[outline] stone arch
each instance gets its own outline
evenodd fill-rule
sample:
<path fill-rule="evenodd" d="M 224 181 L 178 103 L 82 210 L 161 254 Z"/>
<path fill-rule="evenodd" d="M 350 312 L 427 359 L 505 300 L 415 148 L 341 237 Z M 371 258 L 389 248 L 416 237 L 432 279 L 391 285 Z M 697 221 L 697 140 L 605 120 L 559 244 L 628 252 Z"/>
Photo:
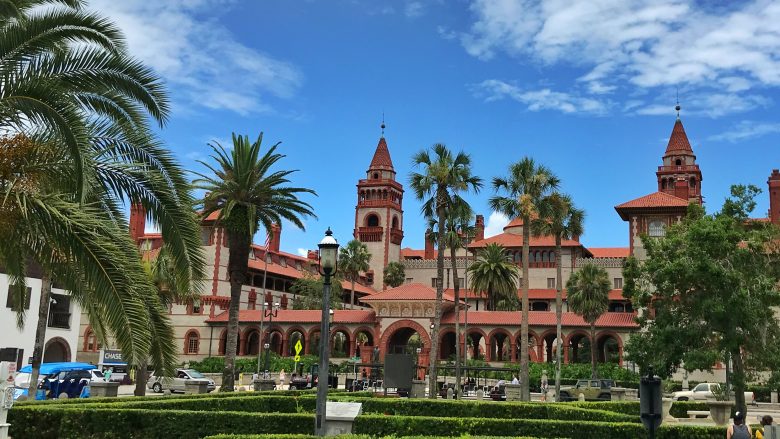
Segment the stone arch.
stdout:
<path fill-rule="evenodd" d="M 225 355 L 227 342 L 227 328 L 224 328 L 221 332 L 219 336 L 218 351 L 218 355 Z"/>
<path fill-rule="evenodd" d="M 568 363 L 590 363 L 590 338 L 586 331 L 582 330 L 575 330 L 566 337 L 565 345 L 568 350 Z"/>
<path fill-rule="evenodd" d="M 294 347 L 298 340 L 300 340 L 303 346 L 301 353 L 305 355 L 309 352 L 309 348 L 308 344 L 307 333 L 302 327 L 297 325 L 288 329 L 286 333 L 287 346 L 285 348 L 285 353 L 289 356 L 295 356 L 295 349 Z"/>
<path fill-rule="evenodd" d="M 275 325 L 267 330 L 266 331 L 264 340 L 262 344 L 269 343 L 269 349 L 274 352 L 280 356 L 284 356 L 284 351 L 283 347 L 285 339 L 285 334 L 281 328 Z"/>
<path fill-rule="evenodd" d="M 97 352 L 100 348 L 99 342 L 97 339 L 96 335 L 92 329 L 91 326 L 87 326 L 84 333 L 83 344 L 83 351 L 92 352 Z"/>
<path fill-rule="evenodd" d="M 456 336 L 454 328 L 447 328 L 440 331 L 439 344 L 439 359 L 444 360 L 448 360 L 450 357 L 455 355 L 456 349 Z"/>
<path fill-rule="evenodd" d="M 257 356 L 261 348 L 261 338 L 258 326 L 252 325 L 245 329 L 242 335 L 242 347 L 241 352 L 243 352 L 243 355 L 250 355 Z"/>
<path fill-rule="evenodd" d="M 553 362 L 556 358 L 556 329 L 549 329 L 540 335 L 538 339 L 542 345 L 541 354 L 539 360 L 545 362 Z M 565 338 L 562 334 L 561 341 L 561 361 L 563 361 L 563 349 L 565 346 Z"/>
<path fill-rule="evenodd" d="M 530 362 L 539 362 L 541 357 L 539 354 L 539 349 L 540 339 L 534 331 L 529 330 L 528 336 L 529 340 L 528 350 Z M 521 349 L 521 330 L 518 330 L 514 335 L 514 352 L 512 357 L 514 361 L 519 361 Z"/>
<path fill-rule="evenodd" d="M 412 320 L 405 319 L 397 321 L 384 330 L 381 336 L 379 345 L 380 347 L 380 354 L 383 358 L 385 353 L 390 352 L 390 343 L 395 335 L 401 331 L 411 331 L 412 334 L 408 334 L 407 339 L 416 332 L 418 335 L 422 344 L 422 349 L 430 348 L 431 342 L 430 336 L 423 326 Z"/>
<path fill-rule="evenodd" d="M 620 336 L 613 331 L 608 330 L 599 332 L 596 336 L 597 350 L 597 362 L 604 363 L 617 361 L 618 365 L 622 363 L 623 342 Z"/>
<path fill-rule="evenodd" d="M 364 226 L 367 227 L 379 227 L 380 225 L 380 217 L 378 213 L 372 211 L 367 214 L 364 218 Z"/>
<path fill-rule="evenodd" d="M 61 337 L 54 337 L 46 342 L 44 349 L 43 362 L 71 362 L 71 349 L 67 341 Z"/>
<path fill-rule="evenodd" d="M 337 326 L 331 330 L 331 337 L 330 341 L 331 357 L 336 358 L 346 358 L 351 356 L 352 352 L 351 334 L 348 328 L 341 326 Z"/>
<path fill-rule="evenodd" d="M 480 327 L 469 327 L 466 334 L 467 344 L 467 358 L 480 359 L 485 359 L 488 348 L 488 338 L 486 333 Z"/>
<path fill-rule="evenodd" d="M 514 342 L 514 338 L 510 332 L 503 328 L 497 328 L 490 332 L 487 339 L 489 348 L 487 361 L 511 361 L 512 353 L 512 346 Z"/>

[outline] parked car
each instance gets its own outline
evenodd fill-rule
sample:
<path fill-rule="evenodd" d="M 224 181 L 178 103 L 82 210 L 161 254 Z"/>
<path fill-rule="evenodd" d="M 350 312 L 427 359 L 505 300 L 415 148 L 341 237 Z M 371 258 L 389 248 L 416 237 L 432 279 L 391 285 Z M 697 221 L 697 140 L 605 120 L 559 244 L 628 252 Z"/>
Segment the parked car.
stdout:
<path fill-rule="evenodd" d="M 716 383 L 700 383 L 691 390 L 674 392 L 672 398 L 677 401 L 698 401 L 710 399 L 715 399 L 715 394 L 720 392 L 720 384 Z M 753 392 L 744 392 L 746 404 L 756 404 L 755 396 Z"/>
<path fill-rule="evenodd" d="M 147 388 L 152 390 L 156 393 L 161 393 L 167 389 L 174 393 L 176 391 L 185 392 L 185 383 L 189 380 L 206 380 L 208 383 L 208 392 L 215 390 L 215 385 L 214 381 L 196 370 L 192 369 L 176 369 L 176 377 L 163 377 L 151 375 L 147 383 Z"/>
<path fill-rule="evenodd" d="M 579 395 L 583 394 L 586 400 L 605 401 L 611 400 L 611 388 L 614 384 L 614 381 L 609 379 L 581 379 L 573 386 L 561 386 L 560 394 L 562 401 L 575 401 L 579 399 Z"/>
<path fill-rule="evenodd" d="M 84 387 L 88 386 L 93 381 L 100 381 L 104 379 L 102 373 L 93 364 L 73 362 L 58 362 L 56 363 L 45 363 L 41 365 L 37 384 L 35 388 L 43 389 L 47 398 L 56 398 L 65 392 L 70 398 L 79 397 Z M 32 371 L 32 367 L 28 365 L 21 369 L 14 379 L 14 386 L 16 387 L 15 398 L 29 395 L 30 380 Z"/>

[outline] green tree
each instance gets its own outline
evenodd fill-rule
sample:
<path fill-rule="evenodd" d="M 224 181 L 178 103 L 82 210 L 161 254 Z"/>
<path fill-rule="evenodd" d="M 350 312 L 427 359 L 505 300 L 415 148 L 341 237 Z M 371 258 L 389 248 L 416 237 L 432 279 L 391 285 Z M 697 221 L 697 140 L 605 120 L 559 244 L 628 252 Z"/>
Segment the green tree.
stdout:
<path fill-rule="evenodd" d="M 296 310 L 321 310 L 323 301 L 323 278 L 306 273 L 303 277 L 294 281 L 290 290 L 295 295 L 292 301 L 292 308 Z M 340 276 L 336 276 L 332 282 L 330 300 L 330 308 L 335 310 L 343 308 L 343 303 L 340 298 L 343 290 Z"/>
<path fill-rule="evenodd" d="M 538 218 L 532 221 L 532 230 L 536 235 L 547 236 L 553 236 L 555 240 L 556 280 L 556 352 L 555 375 L 555 390 L 556 400 L 560 401 L 560 375 L 562 359 L 562 290 L 563 286 L 561 256 L 562 240 L 572 239 L 583 234 L 585 212 L 575 207 L 570 196 L 561 194 L 557 192 L 552 192 L 541 205 L 541 209 Z"/>
<path fill-rule="evenodd" d="M 353 239 L 340 249 L 338 267 L 346 279 L 351 282 L 350 301 L 350 308 L 354 308 L 355 302 L 355 283 L 359 278 L 361 272 L 365 272 L 369 270 L 369 264 L 371 256 L 366 245 L 358 240 Z M 342 297 L 334 294 L 335 297 Z"/>
<path fill-rule="evenodd" d="M 710 371 L 715 363 L 733 361 L 733 373 L 728 377 L 734 386 L 737 410 L 746 411 L 744 397 L 746 370 L 778 370 L 780 366 L 780 330 L 775 312 L 780 303 L 778 284 L 780 280 L 780 233 L 775 225 L 744 221 L 755 205 L 752 197 L 761 191 L 749 186 L 734 186 L 721 211 L 707 216 L 702 207 L 694 204 L 689 206 L 688 214 L 682 221 L 667 228 L 664 237 L 640 237 L 647 252 L 647 260 L 629 259 L 624 269 L 624 293 L 638 307 L 643 307 L 639 320 L 642 330 L 633 335 L 626 347 L 627 357 L 641 366 L 645 372 L 650 365 L 661 377 L 668 377 L 681 366 L 690 371 L 698 369 Z"/>
<path fill-rule="evenodd" d="M 274 224 L 280 224 L 283 219 L 304 230 L 303 217 L 315 216 L 310 204 L 299 199 L 300 194 L 317 194 L 311 189 L 289 186 L 291 176 L 295 170 L 271 170 L 285 156 L 276 152 L 279 142 L 260 155 L 262 132 L 255 143 L 250 143 L 248 136 L 232 135 L 233 148 L 228 150 L 217 142 L 210 145 L 215 153 L 212 158 L 216 165 L 201 162 L 213 175 L 197 174 L 201 177 L 194 182 L 196 187 L 207 191 L 202 201 L 204 218 L 218 211 L 216 223 L 226 230 L 229 251 L 228 270 L 231 288 L 231 298 L 229 308 L 228 338 L 225 353 L 225 364 L 221 391 L 234 391 L 234 375 L 238 328 L 238 313 L 242 286 L 246 282 L 249 253 L 253 237 L 261 223 L 267 231 Z"/>
<path fill-rule="evenodd" d="M 598 318 L 608 310 L 609 300 L 609 292 L 612 286 L 608 274 L 605 269 L 589 263 L 584 265 L 572 274 L 567 283 L 567 294 L 569 306 L 574 312 L 582 317 L 590 326 L 590 342 L 592 378 L 598 378 L 596 333 L 595 324 Z"/>
<path fill-rule="evenodd" d="M 529 372 L 529 354 L 528 337 L 529 301 L 528 297 L 529 281 L 529 258 L 531 229 L 530 225 L 532 218 L 538 217 L 540 206 L 545 200 L 545 196 L 557 189 L 559 182 L 558 178 L 547 167 L 537 164 L 532 158 L 526 157 L 509 166 L 509 175 L 505 178 L 495 177 L 492 182 L 496 192 L 504 192 L 505 196 L 497 195 L 490 199 L 490 205 L 493 210 L 504 214 L 511 218 L 521 218 L 523 222 L 522 277 L 522 307 L 520 364 L 521 396 L 522 400 L 530 401 Z"/>
<path fill-rule="evenodd" d="M 447 210 L 445 222 L 444 246 L 450 250 L 450 260 L 452 268 L 455 308 L 455 364 L 456 388 L 461 389 L 461 359 L 460 302 L 460 282 L 458 274 L 458 260 L 456 256 L 457 250 L 464 248 L 467 237 L 474 235 L 474 227 L 470 224 L 473 214 L 471 206 L 458 196 L 455 203 L 451 204 Z M 436 225 L 436 220 L 430 219 L 429 227 L 432 231 Z M 436 243 L 439 239 L 438 233 L 432 233 L 431 237 Z"/>
<path fill-rule="evenodd" d="M 482 179 L 472 174 L 470 156 L 462 152 L 455 155 L 443 144 L 434 144 L 431 149 L 418 152 L 412 159 L 415 166 L 422 169 L 422 173 L 412 172 L 410 176 L 410 184 L 418 200 L 424 201 L 422 212 L 426 218 L 436 218 L 438 222 L 438 236 L 445 236 L 445 219 L 448 208 L 459 198 L 458 194 L 470 190 L 478 192 L 482 185 Z M 444 262 L 445 242 L 438 242 L 436 303 L 430 355 L 429 382 L 429 388 L 435 389 L 437 384 L 437 360 L 439 348 L 438 337 L 442 313 Z M 430 392 L 430 398 L 437 398 L 436 392 Z"/>
<path fill-rule="evenodd" d="M 472 289 L 476 292 L 483 292 L 487 294 L 488 300 L 488 310 L 517 310 L 517 292 L 518 270 L 516 265 L 511 262 L 504 247 L 496 243 L 489 243 L 479 253 L 478 259 L 467 269 L 471 275 Z"/>
<path fill-rule="evenodd" d="M 404 283 L 405 279 L 405 268 L 403 264 L 399 262 L 390 262 L 385 268 L 383 274 L 383 280 L 385 284 L 390 286 L 394 288 L 399 286 Z"/>
<path fill-rule="evenodd" d="M 120 30 L 103 16 L 83 11 L 84 2 L 72 0 L 15 0 L 3 2 L 0 11 L 0 135 L 3 160 L 0 181 L 3 200 L 0 210 L 7 224 L 0 224 L 0 261 L 19 291 L 23 291 L 27 260 L 40 265 L 44 272 L 39 314 L 32 364 L 36 374 L 43 353 L 51 280 L 55 277 L 86 310 L 97 336 L 105 342 L 109 331 L 131 363 L 146 359 L 149 353 L 153 316 L 138 311 L 154 287 L 138 279 L 144 276 L 134 243 L 126 235 L 125 214 L 120 203 L 128 198 L 144 205 L 150 218 L 159 224 L 177 267 L 177 281 L 189 286 L 190 280 L 202 277 L 203 262 L 199 242 L 199 229 L 193 214 L 188 182 L 170 153 L 159 144 L 149 127 L 149 117 L 162 126 L 169 112 L 168 98 L 161 81 L 149 68 L 128 56 Z M 166 358 L 171 358 L 175 348 L 172 339 L 167 341 Z M 17 324 L 24 324 L 24 310 L 19 308 Z"/>

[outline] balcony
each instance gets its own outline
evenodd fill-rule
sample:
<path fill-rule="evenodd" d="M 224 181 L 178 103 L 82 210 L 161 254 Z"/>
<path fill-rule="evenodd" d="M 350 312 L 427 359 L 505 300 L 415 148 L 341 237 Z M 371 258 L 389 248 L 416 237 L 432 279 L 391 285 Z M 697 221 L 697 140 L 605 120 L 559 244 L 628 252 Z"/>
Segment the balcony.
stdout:
<path fill-rule="evenodd" d="M 658 171 L 661 172 L 699 172 L 699 165 L 674 165 L 672 166 L 658 166 Z"/>
<path fill-rule="evenodd" d="M 398 245 L 400 245 L 404 236 L 403 231 L 398 229 L 391 229 L 390 236 L 391 243 Z"/>
<path fill-rule="evenodd" d="M 52 312 L 49 314 L 48 327 L 53 328 L 66 329 L 70 329 L 70 321 L 71 313 L 67 312 Z"/>
<path fill-rule="evenodd" d="M 390 207 L 401 211 L 401 205 L 389 199 L 366 199 L 364 200 L 359 200 L 358 207 L 367 208 L 379 208 Z"/>
<path fill-rule="evenodd" d="M 380 242 L 382 239 L 383 231 L 383 227 L 358 227 L 358 239 L 363 242 Z"/>

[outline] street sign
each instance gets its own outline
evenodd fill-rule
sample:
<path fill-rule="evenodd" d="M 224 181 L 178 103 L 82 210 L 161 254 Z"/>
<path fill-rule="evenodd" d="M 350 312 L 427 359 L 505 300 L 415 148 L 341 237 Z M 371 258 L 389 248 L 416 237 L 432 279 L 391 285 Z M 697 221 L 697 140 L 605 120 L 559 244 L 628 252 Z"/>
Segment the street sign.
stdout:
<path fill-rule="evenodd" d="M 299 355 L 303 348 L 303 346 L 300 339 L 299 339 L 294 346 L 296 355 L 297 356 Z M 297 359 L 296 361 L 298 361 Z"/>
<path fill-rule="evenodd" d="M 295 362 L 299 362 L 300 360 L 300 355 L 295 355 L 294 360 Z"/>

